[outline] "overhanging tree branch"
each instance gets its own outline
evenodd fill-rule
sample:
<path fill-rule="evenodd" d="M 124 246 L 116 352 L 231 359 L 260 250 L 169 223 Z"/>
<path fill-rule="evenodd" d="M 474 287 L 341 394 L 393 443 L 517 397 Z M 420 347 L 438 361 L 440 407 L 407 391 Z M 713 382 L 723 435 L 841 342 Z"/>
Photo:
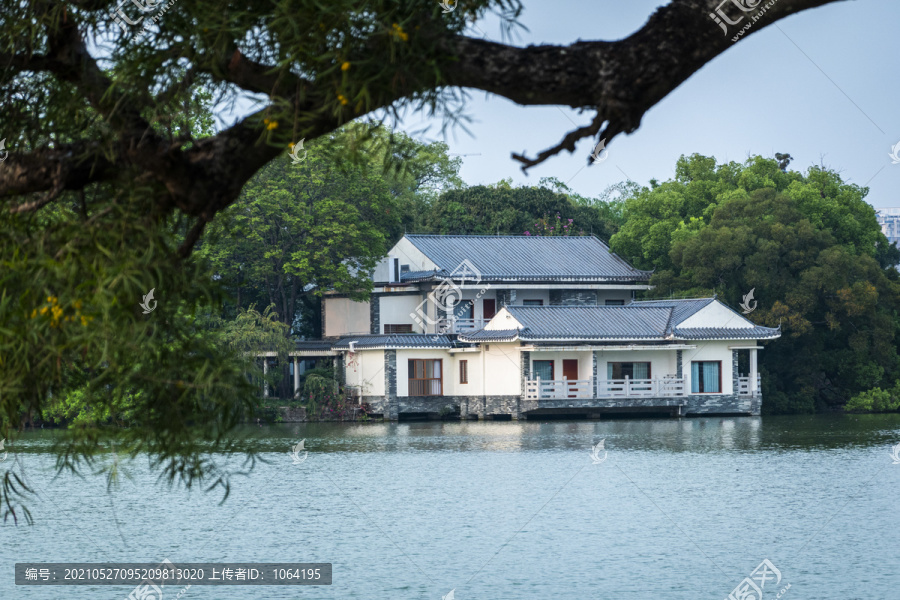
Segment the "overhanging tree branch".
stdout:
<path fill-rule="evenodd" d="M 178 209 L 199 219 L 179 253 L 188 254 L 208 221 L 236 200 L 244 184 L 263 166 L 285 150 L 286 141 L 292 137 L 285 126 L 269 134 L 260 123 L 271 112 L 293 116 L 294 130 L 309 140 L 328 134 L 352 119 L 444 87 L 480 89 L 507 98 L 523 106 L 558 105 L 594 113 L 589 123 L 566 134 L 561 141 L 531 158 L 513 154 L 526 170 L 565 150 L 573 152 L 579 140 L 593 136 L 611 141 L 615 136 L 637 130 L 645 113 L 702 67 L 730 47 L 741 26 L 765 6 L 765 13 L 743 36 L 751 35 L 787 16 L 840 0 L 725 0 L 674 0 L 656 11 L 638 31 L 619 41 L 579 41 L 566 46 L 547 45 L 520 47 L 461 36 L 446 29 L 444 23 L 423 16 L 421 32 L 402 35 L 420 35 L 429 52 L 406 51 L 398 33 L 391 45 L 375 35 L 355 45 L 348 39 L 346 63 L 363 64 L 372 53 L 384 53 L 382 64 L 396 65 L 378 72 L 379 80 L 366 80 L 367 87 L 378 91 L 359 104 L 335 103 L 346 80 L 334 66 L 302 78 L 283 65 L 267 65 L 243 55 L 237 42 L 206 47 L 193 36 L 170 44 L 170 51 L 191 64 L 172 67 L 189 74 L 182 85 L 172 85 L 159 97 L 114 83 L 90 55 L 80 32 L 77 16 L 71 13 L 63 20 L 47 19 L 45 54 L 14 52 L 0 56 L 0 65 L 13 72 L 44 71 L 75 86 L 119 137 L 112 159 L 64 148 L 12 155 L 0 173 L 0 196 L 14 196 L 33 192 L 81 189 L 92 182 L 116 178 L 121 167 L 135 168 L 162 184 L 168 193 L 154 199 L 165 210 Z M 212 137 L 194 141 L 185 149 L 155 133 L 141 113 L 208 79 L 270 97 L 269 106 Z M 710 15 L 720 10 L 734 26 L 719 25 Z M 99 4 L 86 0 L 72 5 L 94 10 Z M 195 74 L 205 79 L 198 84 Z"/>

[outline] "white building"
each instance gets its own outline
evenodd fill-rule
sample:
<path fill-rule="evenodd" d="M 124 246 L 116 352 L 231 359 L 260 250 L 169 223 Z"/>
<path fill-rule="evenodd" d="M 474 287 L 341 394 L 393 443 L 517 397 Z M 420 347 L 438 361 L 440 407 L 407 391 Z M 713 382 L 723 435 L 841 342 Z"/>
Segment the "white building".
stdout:
<path fill-rule="evenodd" d="M 674 414 L 760 414 L 761 395 L 756 356 L 762 342 L 780 337 L 780 330 L 756 325 L 715 298 L 680 300 L 632 301 L 635 291 L 648 289 L 649 272 L 636 270 L 594 237 L 463 236 L 408 235 L 399 241 L 375 270 L 371 302 L 355 302 L 338 294 L 328 294 L 323 302 L 323 330 L 331 345 L 327 354 L 336 355 L 345 384 L 376 412 L 388 419 L 460 412 L 462 418 L 521 418 L 551 414 L 578 414 L 597 416 L 605 412 L 637 412 Z"/>

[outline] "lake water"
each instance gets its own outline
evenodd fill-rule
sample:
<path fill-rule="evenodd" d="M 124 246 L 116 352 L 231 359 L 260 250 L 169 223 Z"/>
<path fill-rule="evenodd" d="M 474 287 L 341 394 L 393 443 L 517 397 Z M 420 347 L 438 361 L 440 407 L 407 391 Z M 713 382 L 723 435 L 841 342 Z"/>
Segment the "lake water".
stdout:
<path fill-rule="evenodd" d="M 140 460 L 126 468 L 132 476 L 108 494 L 104 477 L 55 476 L 55 458 L 47 452 L 55 432 L 45 430 L 21 434 L 0 471 L 19 459 L 40 497 L 30 502 L 35 525 L 2 525 L 0 597 L 124 600 L 134 586 L 15 587 L 12 570 L 15 562 L 279 562 L 333 562 L 333 586 L 192 586 L 181 599 L 440 599 L 454 589 L 455 600 L 657 598 L 722 600 L 767 558 L 780 573 L 781 580 L 769 579 L 763 597 L 793 599 L 900 598 L 900 464 L 892 464 L 891 448 L 900 442 L 900 415 L 645 420 L 364 424 L 295 424 L 245 428 L 242 432 L 271 462 L 257 465 L 249 476 L 235 479 L 231 496 L 220 506 L 221 494 L 167 488 Z M 309 454 L 302 464 L 292 464 L 290 447 L 303 438 Z M 605 439 L 605 460 L 595 465 L 591 457 L 591 445 Z M 174 599 L 179 588 L 166 587 L 165 600 Z"/>

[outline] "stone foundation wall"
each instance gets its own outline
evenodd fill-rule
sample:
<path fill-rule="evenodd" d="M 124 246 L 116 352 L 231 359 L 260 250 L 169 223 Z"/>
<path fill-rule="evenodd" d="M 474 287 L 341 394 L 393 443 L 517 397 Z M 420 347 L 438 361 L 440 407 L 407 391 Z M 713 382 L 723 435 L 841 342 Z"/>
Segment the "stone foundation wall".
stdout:
<path fill-rule="evenodd" d="M 460 414 L 461 418 L 479 418 L 483 419 L 490 415 L 510 415 L 517 420 L 522 414 L 520 395 L 489 395 L 487 396 L 479 396 L 461 397 L 460 408 Z"/>
<path fill-rule="evenodd" d="M 492 415 L 509 415 L 515 419 L 524 418 L 527 414 L 535 411 L 551 413 L 608 412 L 612 409 L 640 412 L 652 412 L 655 408 L 684 416 L 714 414 L 759 415 L 761 407 L 761 396 L 752 397 L 748 396 L 688 395 L 690 396 L 668 398 L 560 399 L 524 400 L 519 396 L 437 396 L 405 397 L 365 396 L 360 400 L 369 404 L 373 414 L 382 414 L 386 420 L 397 420 L 400 414 L 436 414 L 458 413 L 462 419 L 485 418 Z"/>
<path fill-rule="evenodd" d="M 370 404 L 372 414 L 383 414 L 385 419 L 396 420 L 400 414 L 417 413 L 441 414 L 454 413 L 459 413 L 462 418 L 484 418 L 490 415 L 510 415 L 516 418 L 521 414 L 520 396 L 427 396 L 405 397 L 363 396 L 361 401 Z"/>
<path fill-rule="evenodd" d="M 760 415 L 761 405 L 761 396 L 711 395 L 686 395 L 687 403 L 686 415 L 697 414 L 725 413 L 732 414 L 750 414 L 756 416 Z"/>

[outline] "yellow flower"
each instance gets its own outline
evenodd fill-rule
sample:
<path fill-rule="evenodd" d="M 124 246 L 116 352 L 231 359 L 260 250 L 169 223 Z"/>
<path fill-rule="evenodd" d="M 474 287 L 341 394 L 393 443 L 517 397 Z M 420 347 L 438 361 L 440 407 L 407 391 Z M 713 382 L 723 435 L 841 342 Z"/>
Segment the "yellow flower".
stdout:
<path fill-rule="evenodd" d="M 349 70 L 351 65 L 350 62 L 345 61 L 345 62 L 342 63 L 341 68 L 342 71 L 346 71 Z"/>
<path fill-rule="evenodd" d="M 338 94 L 337 97 L 341 104 L 344 105 L 348 105 L 349 101 L 346 97 L 341 94 Z"/>
<path fill-rule="evenodd" d="M 87 326 L 88 322 L 88 321 L 87 317 L 83 316 L 81 316 L 81 322 L 82 326 Z"/>
<path fill-rule="evenodd" d="M 76 309 L 80 310 L 82 307 L 82 303 L 80 300 L 76 300 L 73 304 Z"/>
<path fill-rule="evenodd" d="M 392 26 L 392 35 L 403 41 L 408 41 L 408 34 L 404 32 L 403 28 L 399 24 L 395 23 Z"/>
<path fill-rule="evenodd" d="M 40 309 L 40 314 L 42 315 L 46 315 L 49 309 L 49 308 L 45 306 Z"/>
<path fill-rule="evenodd" d="M 272 130 L 278 127 L 278 122 L 276 121 L 272 121 L 267 123 L 267 125 L 266 129 L 268 130 Z"/>
<path fill-rule="evenodd" d="M 31 314 L 31 317 L 32 319 L 36 317 L 37 315 L 37 309 L 34 309 Z"/>

